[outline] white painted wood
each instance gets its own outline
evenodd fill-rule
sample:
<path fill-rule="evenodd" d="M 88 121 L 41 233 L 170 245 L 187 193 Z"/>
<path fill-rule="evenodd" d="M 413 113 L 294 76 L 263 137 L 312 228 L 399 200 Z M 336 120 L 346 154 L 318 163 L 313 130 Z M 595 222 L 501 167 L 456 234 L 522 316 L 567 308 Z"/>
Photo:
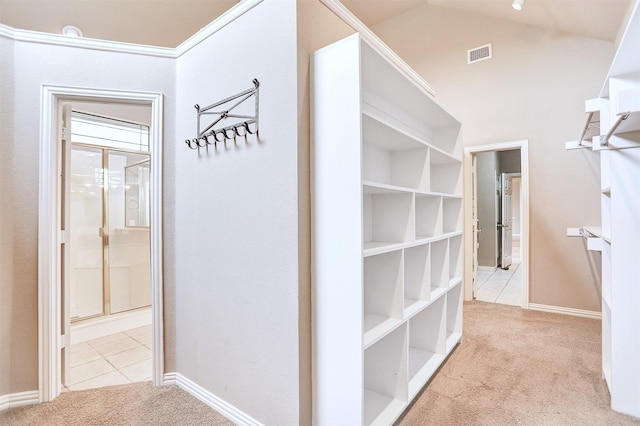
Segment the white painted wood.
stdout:
<path fill-rule="evenodd" d="M 585 231 L 597 238 L 588 238 L 588 249 L 601 251 L 602 267 L 602 365 L 603 377 L 610 391 L 612 409 L 640 418 L 640 338 L 640 321 L 638 310 L 640 303 L 640 287 L 638 283 L 638 255 L 640 248 L 640 203 L 635 183 L 640 176 L 640 80 L 640 58 L 638 54 L 638 41 L 640 37 L 640 3 L 636 3 L 598 100 L 587 101 L 587 108 L 591 105 L 600 109 L 600 137 L 594 137 L 593 149 L 600 152 L 601 183 L 600 188 L 602 227 L 585 227 Z"/>
<path fill-rule="evenodd" d="M 236 424 L 243 426 L 262 426 L 262 423 L 239 409 L 233 405 L 217 396 L 188 378 L 178 373 L 173 372 L 171 373 L 165 373 L 163 377 L 163 384 L 168 385 L 176 385 L 191 395 L 204 403 Z"/>
<path fill-rule="evenodd" d="M 39 397 L 39 393 L 36 389 L 32 391 L 28 391 L 4 395 L 0 395 L 0 412 L 10 408 L 36 404 L 40 402 Z"/>
<path fill-rule="evenodd" d="M 162 110 L 162 95 L 156 93 L 92 89 L 86 88 L 44 85 L 41 92 L 40 139 L 39 149 L 40 161 L 38 253 L 39 364 L 39 402 L 46 402 L 54 399 L 61 393 L 61 356 L 58 342 L 62 327 L 60 266 L 61 258 L 58 240 L 60 217 L 59 213 L 60 195 L 57 189 L 60 160 L 59 131 L 56 119 L 59 115 L 60 101 L 88 98 L 113 102 L 128 102 L 150 104 L 152 111 L 152 122 L 150 127 L 151 175 L 151 262 L 153 337 L 153 384 L 162 385 L 164 354 L 163 338 L 162 269 L 162 175 Z"/>
<path fill-rule="evenodd" d="M 462 290 L 462 283 L 459 283 L 446 294 L 446 350 L 447 354 L 461 341 L 462 335 L 462 300 L 461 296 Z"/>
<path fill-rule="evenodd" d="M 415 204 L 416 234 L 417 239 L 440 236 L 444 234 L 443 221 L 442 197 L 438 196 L 424 195 L 416 195 Z"/>
<path fill-rule="evenodd" d="M 364 312 L 362 299 L 363 263 L 362 259 L 363 233 L 363 200 L 361 183 L 360 82 L 359 70 L 360 42 L 357 37 L 351 37 L 321 50 L 312 56 L 311 92 L 312 126 L 312 272 L 313 392 L 313 423 L 319 425 L 351 424 L 358 425 L 363 423 L 363 346 L 363 318 Z M 335 134 L 336 127 L 341 129 L 339 139 Z M 370 209 L 364 209 L 366 221 L 366 214 Z"/>
<path fill-rule="evenodd" d="M 563 314 L 582 317 L 598 319 L 602 318 L 601 312 L 592 311 L 570 308 L 541 304 L 533 303 L 529 303 L 529 309 L 538 311 Z"/>
<path fill-rule="evenodd" d="M 355 35 L 316 52 L 312 58 L 312 159 L 313 357 L 313 425 L 347 425 L 392 424 L 440 366 L 447 354 L 447 309 L 451 306 L 449 350 L 461 339 L 462 223 L 460 124 L 440 108 L 425 92 L 359 36 Z M 340 128 L 340 137 L 336 137 L 335 128 Z"/>

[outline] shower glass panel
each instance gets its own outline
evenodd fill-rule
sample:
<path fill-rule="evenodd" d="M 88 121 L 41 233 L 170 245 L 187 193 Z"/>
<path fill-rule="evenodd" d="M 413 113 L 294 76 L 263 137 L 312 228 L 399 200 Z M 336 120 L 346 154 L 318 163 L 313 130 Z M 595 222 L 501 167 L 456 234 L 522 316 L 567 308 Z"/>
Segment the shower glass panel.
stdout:
<path fill-rule="evenodd" d="M 149 155 L 109 150 L 108 155 L 109 175 L 108 202 L 109 258 L 109 270 L 111 313 L 117 313 L 151 305 L 150 253 L 150 232 L 148 215 L 149 209 Z"/>
<path fill-rule="evenodd" d="M 101 233 L 103 221 L 103 161 L 102 150 L 88 147 L 74 147 L 71 152 L 70 205 L 71 213 L 70 244 L 71 248 L 70 265 L 70 283 L 71 299 L 70 314 L 72 319 L 92 317 L 104 314 L 103 271 L 104 254 Z"/>

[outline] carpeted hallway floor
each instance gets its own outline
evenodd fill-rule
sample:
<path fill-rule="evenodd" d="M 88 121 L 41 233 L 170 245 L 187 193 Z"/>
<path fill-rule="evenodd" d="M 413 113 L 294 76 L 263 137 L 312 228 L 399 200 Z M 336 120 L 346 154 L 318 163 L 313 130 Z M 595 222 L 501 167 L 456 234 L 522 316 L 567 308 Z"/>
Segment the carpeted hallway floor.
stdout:
<path fill-rule="evenodd" d="M 464 340 L 398 423 L 403 426 L 426 425 L 640 425 L 640 420 L 614 412 L 609 407 L 609 395 L 600 373 L 600 321 L 591 319 L 523 310 L 517 307 L 475 301 L 464 304 Z M 141 383 L 99 389 L 64 393 L 52 403 L 10 409 L 0 414 L 0 425 L 232 425 L 229 421 L 174 385 L 155 389 L 147 382 Z"/>

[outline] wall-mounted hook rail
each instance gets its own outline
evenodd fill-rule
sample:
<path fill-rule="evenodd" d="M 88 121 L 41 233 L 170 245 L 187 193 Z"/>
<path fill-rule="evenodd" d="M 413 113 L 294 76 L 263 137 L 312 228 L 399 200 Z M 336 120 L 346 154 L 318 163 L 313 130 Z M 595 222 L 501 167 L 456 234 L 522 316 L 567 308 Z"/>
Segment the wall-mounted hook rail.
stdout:
<path fill-rule="evenodd" d="M 221 142 L 242 137 L 246 138 L 249 135 L 258 135 L 259 125 L 259 81 L 255 78 L 253 81 L 254 87 L 202 108 L 197 104 L 194 106 L 197 112 L 197 137 L 193 139 L 186 139 L 185 142 L 190 149 L 196 149 Z M 247 112 L 241 113 L 247 109 L 245 101 L 249 100 L 250 98 L 254 98 L 254 106 L 253 115 Z M 203 117 L 208 115 L 214 116 L 213 121 L 202 128 Z M 229 123 L 225 120 L 232 120 L 233 124 L 222 126 L 222 124 Z"/>

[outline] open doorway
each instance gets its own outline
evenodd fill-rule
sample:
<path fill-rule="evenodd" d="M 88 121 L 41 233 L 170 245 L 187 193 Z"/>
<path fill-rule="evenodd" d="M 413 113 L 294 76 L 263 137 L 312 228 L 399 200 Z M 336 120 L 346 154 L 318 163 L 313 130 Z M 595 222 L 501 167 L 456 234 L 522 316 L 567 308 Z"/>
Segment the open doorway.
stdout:
<path fill-rule="evenodd" d="M 465 293 L 466 300 L 476 299 L 484 301 L 526 307 L 528 303 L 528 264 L 527 260 L 528 222 L 528 187 L 527 144 L 525 140 L 507 143 L 465 148 L 465 205 L 466 253 L 471 254 L 465 262 Z"/>
<path fill-rule="evenodd" d="M 76 299 L 75 313 L 79 323 L 88 322 L 104 323 L 85 334 L 92 337 L 118 326 L 102 320 L 118 312 L 141 314 L 143 324 L 151 322 L 151 338 L 138 336 L 144 347 L 151 352 L 151 359 L 146 361 L 144 379 L 151 378 L 155 385 L 163 384 L 163 377 L 162 220 L 162 96 L 158 93 L 116 91 L 44 85 L 42 89 L 40 156 L 38 256 L 39 260 L 39 398 L 42 402 L 53 401 L 69 383 L 72 343 L 83 333 L 71 326 L 71 279 L 75 272 L 76 286 L 82 281 L 84 290 L 95 286 L 101 294 L 99 303 L 80 307 Z M 147 145 L 144 150 L 80 141 L 69 128 L 74 108 L 86 111 L 89 104 L 100 109 L 115 107 L 120 110 L 143 109 L 149 119 Z M 71 227 L 72 206 L 72 172 L 76 173 L 75 189 L 82 187 L 95 193 L 75 206 L 83 210 L 80 216 L 85 221 L 90 210 L 98 214 L 98 223 L 87 236 L 98 241 L 94 250 L 82 245 L 87 241 L 75 241 L 82 249 L 74 255 L 70 248 L 79 232 Z M 112 241 L 112 245 L 125 244 L 110 251 L 103 247 L 110 233 L 142 240 L 148 237 L 148 250 L 138 252 L 140 258 L 131 255 L 130 240 Z M 110 214 L 104 199 L 106 185 L 115 192 L 121 191 L 125 196 L 113 205 L 112 224 L 117 223 L 116 229 L 107 230 L 104 216 Z M 140 294 L 122 282 L 151 281 Z M 109 255 L 132 261 L 129 266 L 114 269 L 115 258 L 108 262 Z M 120 277 L 119 282 L 106 287 L 104 277 L 110 273 Z M 135 198 L 138 208 L 131 212 L 126 212 L 127 198 Z M 93 115 L 103 120 L 114 114 L 92 111 Z M 110 181 L 108 174 L 109 165 L 113 166 L 113 175 L 120 182 Z M 73 171 L 72 154 L 75 150 L 76 163 L 81 169 Z M 99 206 L 89 204 L 91 197 L 102 200 Z M 133 183 L 146 187 L 132 194 Z M 93 260 L 86 259 L 92 252 L 98 252 Z M 86 173 L 95 159 L 93 173 Z M 130 184 L 125 183 L 127 171 L 130 175 Z M 73 271 L 73 262 L 80 266 Z M 80 222 L 80 228 L 90 224 Z M 138 270 L 132 276 L 131 269 Z"/>
<path fill-rule="evenodd" d="M 69 130 L 67 140 L 68 160 L 62 163 L 63 182 L 69 180 L 61 190 L 63 199 L 68 200 L 62 207 L 62 217 L 68 218 L 68 263 L 62 267 L 67 280 L 62 281 L 62 294 L 68 294 L 63 305 L 65 325 L 70 334 L 68 356 L 63 361 L 62 384 L 66 390 L 78 390 L 150 380 L 152 371 L 151 319 L 150 208 L 150 174 L 149 127 L 151 119 L 151 105 L 128 105 L 100 102 L 69 102 L 62 105 L 68 116 L 64 125 Z"/>

